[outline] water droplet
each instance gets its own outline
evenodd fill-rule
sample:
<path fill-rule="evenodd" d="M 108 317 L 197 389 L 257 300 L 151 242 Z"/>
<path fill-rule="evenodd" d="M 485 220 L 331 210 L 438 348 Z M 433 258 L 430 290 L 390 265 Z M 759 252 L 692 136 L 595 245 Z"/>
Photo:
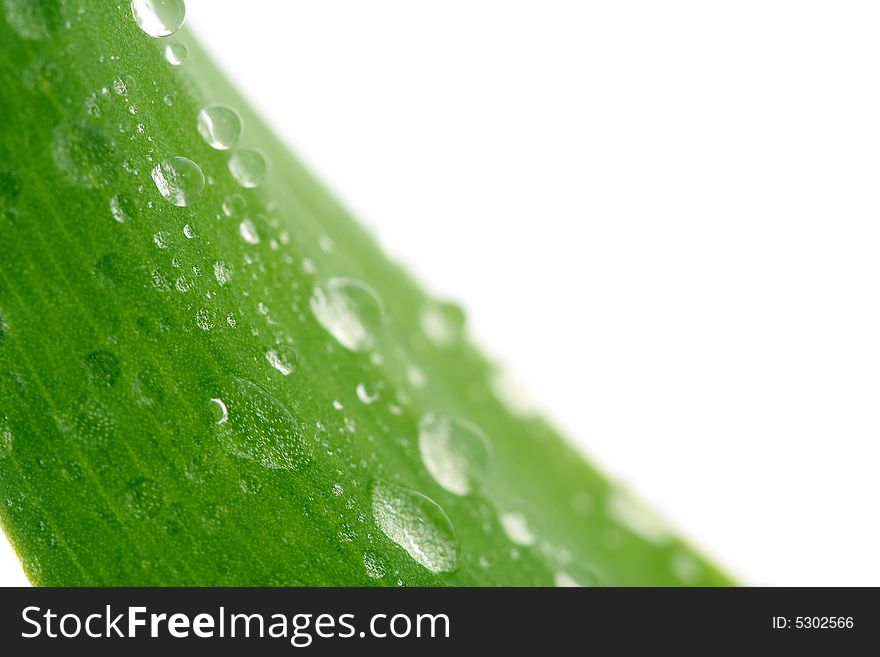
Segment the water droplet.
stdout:
<path fill-rule="evenodd" d="M 415 561 L 434 573 L 451 572 L 457 568 L 459 555 L 458 539 L 450 519 L 438 504 L 426 496 L 412 489 L 394 484 L 378 483 L 372 489 L 372 511 L 376 524 L 387 537 L 406 551 Z"/>
<path fill-rule="evenodd" d="M 374 344 L 376 334 L 383 320 L 384 311 L 381 299 L 375 291 L 364 283 L 345 278 L 334 278 L 329 280 L 322 286 L 316 286 L 309 303 L 316 319 L 337 341 L 349 350 L 358 351 L 368 348 Z"/>
<path fill-rule="evenodd" d="M 165 48 L 165 56 L 167 61 L 174 66 L 179 66 L 184 62 L 188 54 L 188 49 L 184 44 L 177 42 L 168 44 Z"/>
<path fill-rule="evenodd" d="M 5 319 L 0 315 L 0 347 L 2 347 L 6 340 L 8 334 L 9 328 L 7 323 Z"/>
<path fill-rule="evenodd" d="M 249 218 L 242 221 L 239 226 L 239 232 L 241 236 L 248 244 L 255 245 L 259 244 L 260 238 L 255 223 Z"/>
<path fill-rule="evenodd" d="M 192 287 L 192 282 L 188 279 L 186 275 L 181 275 L 176 279 L 175 284 L 175 288 L 181 293 L 185 293 L 189 291 Z"/>
<path fill-rule="evenodd" d="M 164 392 L 162 378 L 158 372 L 149 367 L 139 371 L 132 386 L 134 394 L 142 405 L 149 406 L 161 402 L 164 398 Z"/>
<path fill-rule="evenodd" d="M 221 286 L 227 285 L 231 282 L 234 272 L 234 271 L 231 265 L 224 261 L 214 261 L 213 268 L 214 276 L 217 282 Z"/>
<path fill-rule="evenodd" d="M 197 326 L 204 331 L 210 331 L 213 327 L 213 322 L 209 311 L 205 309 L 201 309 L 196 312 L 195 319 Z"/>
<path fill-rule="evenodd" d="M 501 524 L 508 537 L 514 542 L 520 545 L 527 546 L 535 545 L 536 537 L 529 526 L 524 514 L 520 512 L 511 512 L 500 515 Z"/>
<path fill-rule="evenodd" d="M 411 386 L 415 388 L 420 388 L 424 386 L 426 382 L 425 376 L 422 370 L 418 366 L 411 364 L 406 367 L 406 377 Z"/>
<path fill-rule="evenodd" d="M 36 40 L 48 38 L 57 31 L 62 22 L 60 13 L 59 0 L 6 0 L 6 18 L 9 24 L 23 39 Z"/>
<path fill-rule="evenodd" d="M 156 246 L 161 249 L 167 248 L 168 244 L 168 235 L 164 231 L 160 231 L 153 235 L 153 241 Z"/>
<path fill-rule="evenodd" d="M 214 411 L 215 423 L 219 425 L 225 424 L 228 420 L 228 409 L 224 401 L 218 398 L 213 398 L 209 401 L 215 406 Z"/>
<path fill-rule="evenodd" d="M 381 579 L 385 574 L 385 566 L 381 559 L 374 553 L 369 551 L 364 553 L 363 557 L 363 561 L 366 573 L 371 579 Z"/>
<path fill-rule="evenodd" d="M 144 477 L 140 477 L 133 480 L 127 485 L 125 495 L 125 502 L 128 509 L 133 516 L 141 521 L 153 518 L 158 514 L 163 505 L 163 499 L 162 492 L 159 486 L 154 480 Z"/>
<path fill-rule="evenodd" d="M 14 436 L 11 430 L 8 426 L 0 425 L 0 460 L 7 458 L 11 455 L 13 447 Z"/>
<path fill-rule="evenodd" d="M 266 174 L 266 162 L 262 155 L 253 150 L 238 150 L 230 158 L 228 164 L 229 171 L 240 185 L 246 188 L 253 188 L 259 186 L 262 182 Z"/>
<path fill-rule="evenodd" d="M 599 585 L 599 578 L 592 570 L 586 569 L 581 569 L 574 575 L 561 569 L 554 574 L 554 585 L 557 587 L 593 587 Z"/>
<path fill-rule="evenodd" d="M 468 421 L 460 418 L 440 416 L 428 414 L 421 421 L 419 427 L 419 450 L 426 468 L 435 480 L 447 491 L 462 496 L 473 492 L 481 485 L 487 474 L 491 458 L 491 448 L 487 438 L 480 428 Z"/>
<path fill-rule="evenodd" d="M 267 351 L 265 355 L 266 359 L 272 367 L 286 377 L 293 372 L 297 365 L 298 361 L 298 356 L 292 348 L 286 345 L 279 345 L 274 348 Z"/>
<path fill-rule="evenodd" d="M 379 396 L 379 392 L 370 393 L 367 389 L 363 383 L 359 383 L 356 388 L 356 393 L 361 402 L 367 405 L 373 404 L 378 400 Z"/>
<path fill-rule="evenodd" d="M 90 397 L 86 397 L 73 404 L 61 417 L 57 418 L 57 424 L 62 433 L 88 444 L 104 444 L 115 431 L 116 425 L 113 417 L 107 409 L 98 402 Z"/>
<path fill-rule="evenodd" d="M 205 186 L 205 177 L 200 167 L 193 161 L 181 156 L 176 156 L 167 159 L 158 164 L 150 173 L 159 192 L 169 203 L 179 207 L 185 207 L 193 204 L 203 193 Z"/>
<path fill-rule="evenodd" d="M 651 542 L 662 543 L 670 537 L 670 530 L 667 524 L 657 514 L 631 495 L 628 491 L 619 488 L 612 491 L 607 500 L 607 511 L 609 516 L 617 522 L 632 532 Z"/>
<path fill-rule="evenodd" d="M 188 239 L 193 239 L 195 236 L 195 232 L 190 224 L 185 224 L 183 230 L 184 236 Z"/>
<path fill-rule="evenodd" d="M 240 195 L 236 194 L 232 194 L 225 199 L 222 206 L 222 210 L 227 217 L 231 217 L 239 215 L 246 209 L 246 200 Z"/>
<path fill-rule="evenodd" d="M 110 208 L 111 214 L 114 220 L 120 223 L 124 223 L 130 220 L 135 216 L 137 208 L 136 203 L 124 194 L 118 194 L 110 198 Z"/>
<path fill-rule="evenodd" d="M 284 405 L 263 387 L 246 379 L 236 377 L 228 384 L 229 394 L 224 395 L 226 420 L 215 425 L 219 440 L 226 451 L 234 456 L 254 461 L 266 468 L 296 470 L 304 466 L 307 460 L 305 452 L 305 438 L 302 428 Z M 216 405 L 219 400 L 215 399 L 211 401 Z"/>
<path fill-rule="evenodd" d="M 702 567 L 696 559 L 687 553 L 681 551 L 677 551 L 670 557 L 670 568 L 677 578 L 682 581 L 685 585 L 692 586 L 696 585 L 700 579 L 702 574 Z"/>
<path fill-rule="evenodd" d="M 110 387 L 114 385 L 121 373 L 121 366 L 116 356 L 110 352 L 102 350 L 98 350 L 90 353 L 85 358 L 84 365 L 89 383 L 97 387 Z"/>
<path fill-rule="evenodd" d="M 242 121 L 237 112 L 228 106 L 220 105 L 210 105 L 200 111 L 197 118 L 197 129 L 204 140 L 213 148 L 219 150 L 228 150 L 236 144 L 242 133 Z M 257 185 L 247 185 L 236 176 L 245 187 Z"/>
<path fill-rule="evenodd" d="M 430 303 L 422 309 L 420 316 L 420 322 L 422 329 L 426 335 L 436 346 L 447 347 L 459 340 L 463 331 L 465 320 L 464 312 L 456 305 L 449 303 Z"/>
<path fill-rule="evenodd" d="M 57 126 L 53 131 L 53 142 L 52 155 L 59 172 L 71 183 L 82 188 L 91 189 L 99 188 L 106 184 L 116 172 L 117 151 L 113 140 L 104 129 L 88 120 Z"/>
<path fill-rule="evenodd" d="M 132 13 L 136 23 L 146 34 L 155 37 L 163 37 L 171 35 L 181 28 L 185 19 L 186 9 L 184 0 L 132 0 L 131 5 Z"/>

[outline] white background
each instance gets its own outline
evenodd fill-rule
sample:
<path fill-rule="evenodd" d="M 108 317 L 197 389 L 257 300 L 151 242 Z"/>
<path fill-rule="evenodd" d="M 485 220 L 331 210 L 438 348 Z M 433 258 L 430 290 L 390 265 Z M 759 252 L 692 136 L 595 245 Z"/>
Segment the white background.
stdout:
<path fill-rule="evenodd" d="M 503 362 L 556 422 L 605 468 L 629 484 L 736 575 L 754 584 L 880 585 L 878 438 L 880 431 L 880 85 L 880 6 L 873 2 L 749 1 L 588 2 L 485 0 L 313 0 L 308 2 L 189 0 L 189 23 L 284 137 L 379 237 L 393 257 L 406 263 L 433 291 L 464 302 L 473 335 Z M 19 566 L 0 558 L 0 582 L 22 582 Z"/>

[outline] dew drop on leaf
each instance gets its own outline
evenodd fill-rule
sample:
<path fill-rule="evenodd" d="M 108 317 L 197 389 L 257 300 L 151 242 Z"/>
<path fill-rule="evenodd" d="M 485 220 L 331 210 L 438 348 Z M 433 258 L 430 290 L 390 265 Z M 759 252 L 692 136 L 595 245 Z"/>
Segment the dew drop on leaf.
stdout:
<path fill-rule="evenodd" d="M 466 495 L 475 491 L 482 483 L 487 475 L 491 458 L 491 449 L 487 438 L 481 429 L 469 421 L 459 418 L 428 414 L 421 421 L 419 427 L 419 451 L 426 468 L 435 480 L 446 490 L 457 495 Z"/>
<path fill-rule="evenodd" d="M 132 0 L 131 5 L 132 14 L 138 26 L 147 34 L 154 37 L 164 37 L 175 33 L 182 27 L 186 14 L 185 0 Z"/>
<path fill-rule="evenodd" d="M 224 261 L 215 261 L 213 265 L 213 271 L 215 279 L 220 286 L 228 285 L 232 279 L 234 271 L 231 265 Z"/>
<path fill-rule="evenodd" d="M 10 456 L 13 448 L 14 436 L 10 428 L 7 426 L 0 424 L 0 460 L 4 459 Z"/>
<path fill-rule="evenodd" d="M 378 400 L 379 396 L 378 392 L 370 393 L 363 383 L 359 383 L 356 387 L 356 394 L 361 402 L 367 405 L 373 404 Z"/>
<path fill-rule="evenodd" d="M 210 314 L 208 310 L 204 309 L 201 309 L 196 312 L 195 320 L 198 327 L 204 331 L 208 331 L 212 330 L 213 326 L 213 322 Z"/>
<path fill-rule="evenodd" d="M 222 206 L 223 213 L 228 217 L 231 217 L 239 215 L 246 209 L 246 201 L 240 194 L 232 194 L 225 199 Z"/>
<path fill-rule="evenodd" d="M 86 397 L 73 404 L 64 414 L 57 418 L 57 424 L 61 432 L 65 435 L 91 445 L 103 444 L 115 433 L 116 423 L 110 412 L 101 404 L 90 397 Z"/>
<path fill-rule="evenodd" d="M 372 512 L 376 524 L 387 537 L 402 548 L 418 563 L 433 573 L 452 572 L 457 568 L 459 557 L 458 540 L 453 526 L 448 516 L 438 504 L 426 496 L 412 489 L 389 483 L 376 483 L 372 491 Z"/>
<path fill-rule="evenodd" d="M 45 39 L 53 35 L 61 24 L 60 4 L 58 0 L 6 0 L 6 19 L 10 26 L 24 39 L 33 40 Z"/>
<path fill-rule="evenodd" d="M 199 199 L 205 189 L 205 177 L 200 167 L 193 161 L 181 156 L 175 156 L 167 159 L 156 165 L 152 171 L 151 175 L 156 186 L 163 198 L 173 205 L 180 207 L 185 207 L 193 204 Z"/>
<path fill-rule="evenodd" d="M 242 120 L 236 111 L 224 105 L 210 105 L 200 111 L 197 118 L 197 128 L 199 133 L 208 145 L 217 150 L 228 150 L 236 144 L 242 132 Z M 246 185 L 236 174 L 236 178 L 243 186 L 256 186 L 254 185 Z M 250 151 L 241 151 L 240 155 Z"/>
<path fill-rule="evenodd" d="M 116 356 L 110 352 L 103 350 L 98 350 L 92 352 L 86 356 L 84 364 L 88 381 L 92 385 L 101 388 L 113 386 L 121 374 L 121 366 Z"/>
<path fill-rule="evenodd" d="M 364 283 L 344 278 L 332 278 L 322 285 L 315 287 L 310 302 L 310 307 L 316 319 L 340 344 L 352 351 L 359 351 L 368 348 L 374 344 L 378 330 L 383 322 L 384 315 L 383 302 L 377 293 Z"/>
<path fill-rule="evenodd" d="M 111 215 L 116 222 L 121 223 L 125 223 L 129 221 L 135 216 L 137 209 L 137 204 L 124 194 L 118 194 L 111 197 L 109 202 Z"/>
<path fill-rule="evenodd" d="M 59 172 L 71 183 L 82 188 L 95 189 L 104 186 L 116 172 L 116 151 L 114 143 L 108 133 L 95 123 L 85 120 L 58 126 L 53 130 L 53 142 L 52 155 Z"/>
<path fill-rule="evenodd" d="M 241 236 L 248 244 L 255 245 L 259 244 L 260 238 L 255 223 L 249 218 L 242 221 L 239 226 L 239 232 Z"/>
<path fill-rule="evenodd" d="M 166 45 L 165 50 L 165 56 L 167 61 L 174 66 L 179 66 L 184 62 L 188 54 L 188 49 L 184 44 L 177 42 Z"/>
<path fill-rule="evenodd" d="M 465 317 L 461 308 L 451 303 L 429 303 L 423 307 L 420 316 L 420 326 L 430 341 L 439 347 L 447 347 L 459 340 L 464 329 Z"/>
<path fill-rule="evenodd" d="M 529 546 L 536 544 L 536 538 L 524 514 L 517 511 L 503 513 L 500 517 L 500 522 L 509 539 L 518 545 Z"/>
<path fill-rule="evenodd" d="M 268 350 L 265 355 L 267 362 L 276 370 L 286 377 L 293 372 L 298 363 L 298 355 L 289 345 L 278 345 L 273 348 Z"/>
<path fill-rule="evenodd" d="M 160 487 L 154 480 L 144 477 L 140 477 L 133 480 L 127 485 L 124 498 L 127 509 L 136 519 L 145 520 L 155 517 L 163 507 L 163 498 Z"/>
<path fill-rule="evenodd" d="M 222 396 L 222 404 L 225 417 L 215 423 L 214 428 L 220 443 L 229 454 L 253 461 L 269 469 L 299 470 L 308 460 L 305 450 L 305 436 L 300 425 L 285 406 L 265 388 L 244 378 L 236 377 L 229 382 L 227 393 Z M 212 399 L 212 404 L 217 408 L 220 397 Z"/>
<path fill-rule="evenodd" d="M 373 551 L 366 551 L 363 556 L 363 561 L 366 574 L 372 579 L 380 579 L 385 576 L 385 566 L 381 559 Z"/>
<path fill-rule="evenodd" d="M 167 234 L 163 231 L 159 231 L 153 235 L 153 242 L 159 249 L 163 249 L 167 248 L 168 244 L 168 238 Z"/>
<path fill-rule="evenodd" d="M 230 158 L 228 164 L 229 171 L 235 179 L 242 187 L 249 188 L 255 188 L 261 184 L 266 174 L 266 162 L 262 155 L 253 150 L 238 150 Z"/>

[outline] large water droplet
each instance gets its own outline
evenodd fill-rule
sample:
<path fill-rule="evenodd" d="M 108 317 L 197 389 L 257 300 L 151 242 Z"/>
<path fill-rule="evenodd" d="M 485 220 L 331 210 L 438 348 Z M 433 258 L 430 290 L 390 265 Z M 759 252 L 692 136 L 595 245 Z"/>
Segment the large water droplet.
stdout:
<path fill-rule="evenodd" d="M 242 121 L 237 112 L 231 108 L 223 105 L 210 105 L 200 111 L 197 118 L 197 127 L 200 134 L 211 147 L 218 150 L 228 150 L 237 142 L 242 132 Z"/>
<path fill-rule="evenodd" d="M 14 435 L 9 427 L 4 425 L 0 425 L 0 460 L 7 458 L 12 452 L 14 439 Z"/>
<path fill-rule="evenodd" d="M 203 193 L 205 186 L 205 177 L 200 167 L 193 161 L 181 156 L 176 156 L 167 159 L 156 165 L 151 174 L 158 191 L 170 203 L 179 207 L 185 207 L 193 204 Z"/>
<path fill-rule="evenodd" d="M 253 150 L 238 150 L 230 158 L 228 164 L 229 171 L 240 185 L 246 188 L 253 188 L 259 186 L 262 182 L 266 174 L 266 162 L 262 155 Z"/>
<path fill-rule="evenodd" d="M 334 278 L 314 289 L 310 302 L 311 309 L 318 322 L 341 344 L 349 350 L 356 351 L 368 348 L 374 343 L 376 334 L 383 320 L 384 311 L 382 300 L 374 290 L 365 284 L 351 279 Z"/>
<path fill-rule="evenodd" d="M 256 226 L 252 219 L 246 218 L 239 224 L 239 232 L 241 236 L 248 244 L 255 245 L 259 244 L 260 240 L 259 234 Z"/>
<path fill-rule="evenodd" d="M 6 0 L 6 18 L 9 24 L 22 38 L 30 40 L 44 39 L 52 35 L 58 28 L 61 23 L 59 0 Z"/>
<path fill-rule="evenodd" d="M 212 400 L 212 405 L 222 412 L 214 427 L 222 446 L 232 455 L 254 461 L 266 468 L 296 470 L 304 466 L 307 461 L 305 450 L 306 441 L 302 428 L 286 407 L 262 386 L 243 378 L 235 377 L 229 384 L 227 394 Z"/>
<path fill-rule="evenodd" d="M 188 48 L 183 44 L 178 42 L 167 44 L 165 51 L 165 56 L 167 61 L 174 66 L 179 66 L 184 62 L 188 54 Z"/>
<path fill-rule="evenodd" d="M 415 490 L 394 484 L 378 483 L 372 489 L 372 511 L 376 524 L 387 537 L 406 551 L 415 561 L 434 573 L 451 572 L 457 568 L 459 555 L 458 539 L 450 519 L 437 503 Z"/>
<path fill-rule="evenodd" d="M 457 495 L 466 495 L 476 490 L 485 478 L 488 470 L 491 457 L 491 448 L 487 438 L 480 428 L 465 419 L 428 414 L 421 420 L 419 428 L 419 450 L 426 469 L 443 488 Z"/>
<path fill-rule="evenodd" d="M 140 28 L 147 34 L 154 37 L 162 37 L 171 35 L 180 29 L 184 22 L 186 14 L 185 0 L 132 0 L 131 5 L 133 17 Z"/>

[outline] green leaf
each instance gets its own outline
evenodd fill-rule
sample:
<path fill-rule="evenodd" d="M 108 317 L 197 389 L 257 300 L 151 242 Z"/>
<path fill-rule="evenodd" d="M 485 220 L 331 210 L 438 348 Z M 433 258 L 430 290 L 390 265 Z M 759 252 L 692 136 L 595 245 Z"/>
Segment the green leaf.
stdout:
<path fill-rule="evenodd" d="M 33 583 L 44 585 L 600 585 L 727 584 L 731 581 L 598 472 L 547 424 L 510 394 L 501 372 L 468 343 L 462 310 L 426 295 L 276 139 L 184 30 L 169 38 L 190 51 L 180 67 L 168 63 L 164 40 L 149 37 L 134 21 L 128 3 L 3 0 L 0 43 L 0 518 Z M 239 116 L 245 132 L 232 150 L 215 149 L 235 141 Z M 199 111 L 218 104 L 235 111 L 212 110 L 199 127 Z"/>

